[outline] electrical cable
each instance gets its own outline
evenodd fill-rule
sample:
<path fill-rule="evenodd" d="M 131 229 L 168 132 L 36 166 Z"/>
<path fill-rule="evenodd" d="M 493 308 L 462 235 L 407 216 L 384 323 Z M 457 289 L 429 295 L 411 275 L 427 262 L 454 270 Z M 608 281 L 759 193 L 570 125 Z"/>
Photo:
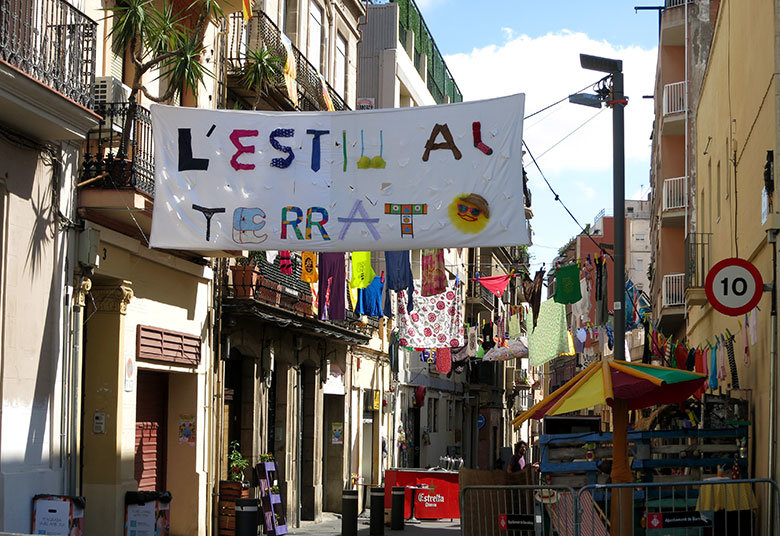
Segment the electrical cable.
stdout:
<path fill-rule="evenodd" d="M 534 165 L 539 172 L 542 178 L 554 196 L 555 201 L 558 201 L 572 219 L 580 228 L 583 234 L 587 236 L 599 249 L 602 254 L 605 255 L 614 260 L 611 254 L 609 253 L 600 245 L 593 238 L 585 229 L 571 211 L 561 199 L 558 193 L 553 188 L 541 169 L 536 159 L 531 152 L 525 140 L 523 140 L 523 145 L 531 158 Z"/>
<path fill-rule="evenodd" d="M 594 119 L 602 113 L 606 108 L 601 108 L 601 109 L 570 132 L 539 155 L 539 159 L 556 147 Z"/>
<path fill-rule="evenodd" d="M 587 85 L 581 89 L 551 104 L 524 117 L 524 121 L 555 106 L 563 102 L 568 100 L 570 95 L 580 93 L 585 90 L 597 86 L 612 75 L 608 75 L 591 84 Z"/>

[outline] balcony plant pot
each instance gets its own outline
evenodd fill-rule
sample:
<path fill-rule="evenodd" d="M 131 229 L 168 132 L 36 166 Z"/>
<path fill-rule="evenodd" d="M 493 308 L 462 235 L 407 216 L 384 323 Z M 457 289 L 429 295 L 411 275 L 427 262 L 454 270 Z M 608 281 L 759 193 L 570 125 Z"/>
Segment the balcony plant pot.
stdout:
<path fill-rule="evenodd" d="M 236 265 L 231 267 L 233 279 L 233 286 L 236 297 L 254 297 L 257 289 L 261 283 L 262 277 L 258 268 L 252 265 Z"/>

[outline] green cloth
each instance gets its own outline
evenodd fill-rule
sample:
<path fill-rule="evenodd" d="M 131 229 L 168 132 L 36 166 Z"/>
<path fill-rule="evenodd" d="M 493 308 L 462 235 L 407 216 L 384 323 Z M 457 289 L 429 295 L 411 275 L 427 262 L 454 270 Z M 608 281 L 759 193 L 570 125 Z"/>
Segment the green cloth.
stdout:
<path fill-rule="evenodd" d="M 582 298 L 580 283 L 580 268 L 575 264 L 557 268 L 555 276 L 555 291 L 554 298 L 555 302 L 563 304 L 573 304 L 579 302 Z"/>
<path fill-rule="evenodd" d="M 556 302 L 551 298 L 540 304 L 539 316 L 536 328 L 529 337 L 529 360 L 531 366 L 539 366 L 561 355 L 573 355 L 573 343 L 569 335 L 566 318 L 566 309 L 564 305 Z"/>
<path fill-rule="evenodd" d="M 658 369 L 633 365 L 629 363 L 620 363 L 627 367 L 657 378 L 662 380 L 667 384 L 673 384 L 692 380 L 696 379 L 700 376 L 689 373 L 689 372 L 677 369 Z"/>
<path fill-rule="evenodd" d="M 368 287 L 376 276 L 371 264 L 371 253 L 367 251 L 351 252 L 352 268 L 352 276 L 350 282 L 350 287 L 354 289 L 362 289 Z"/>

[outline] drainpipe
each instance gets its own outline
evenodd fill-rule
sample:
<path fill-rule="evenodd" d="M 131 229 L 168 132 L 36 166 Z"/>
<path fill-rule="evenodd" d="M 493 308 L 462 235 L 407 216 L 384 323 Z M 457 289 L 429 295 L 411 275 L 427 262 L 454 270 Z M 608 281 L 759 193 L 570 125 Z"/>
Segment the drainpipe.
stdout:
<path fill-rule="evenodd" d="M 83 352 L 83 316 L 86 298 L 91 288 L 92 283 L 89 278 L 82 277 L 75 294 L 73 308 L 73 343 L 70 393 L 71 397 L 70 404 L 70 416 L 71 426 L 69 442 L 68 493 L 74 495 L 80 494 L 80 458 L 81 434 L 84 419 L 82 413 L 82 374 Z"/>
<path fill-rule="evenodd" d="M 688 75 L 689 64 L 688 57 L 690 49 L 688 39 L 688 2 L 686 1 L 684 6 L 685 46 L 685 68 L 685 126 L 685 137 L 684 141 L 685 145 L 685 173 L 687 174 L 686 183 L 686 193 L 685 222 L 685 238 L 687 238 L 689 229 L 688 214 L 688 207 L 690 203 L 691 191 L 692 174 L 689 168 L 689 120 L 690 108 L 689 73 Z"/>
<path fill-rule="evenodd" d="M 297 529 L 301 527 L 302 508 L 302 454 L 303 424 L 304 420 L 303 415 L 303 403 L 302 388 L 303 376 L 302 369 L 299 358 L 299 351 L 296 349 L 296 362 L 298 363 L 297 372 L 297 398 L 298 420 L 298 430 L 297 453 L 296 467 L 297 477 L 298 512 L 296 525 Z"/>

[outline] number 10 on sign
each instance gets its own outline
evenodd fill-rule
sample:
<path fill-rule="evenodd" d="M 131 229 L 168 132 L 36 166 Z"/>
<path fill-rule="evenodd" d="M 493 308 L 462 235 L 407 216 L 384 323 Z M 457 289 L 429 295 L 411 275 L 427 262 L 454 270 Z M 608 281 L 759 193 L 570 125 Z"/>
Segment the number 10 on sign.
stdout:
<path fill-rule="evenodd" d="M 708 272 L 705 284 L 706 295 L 712 307 L 724 314 L 731 316 L 737 316 L 748 312 L 754 308 L 760 300 L 763 290 L 763 281 L 760 273 L 752 263 L 738 258 L 729 258 L 719 262 Z"/>

